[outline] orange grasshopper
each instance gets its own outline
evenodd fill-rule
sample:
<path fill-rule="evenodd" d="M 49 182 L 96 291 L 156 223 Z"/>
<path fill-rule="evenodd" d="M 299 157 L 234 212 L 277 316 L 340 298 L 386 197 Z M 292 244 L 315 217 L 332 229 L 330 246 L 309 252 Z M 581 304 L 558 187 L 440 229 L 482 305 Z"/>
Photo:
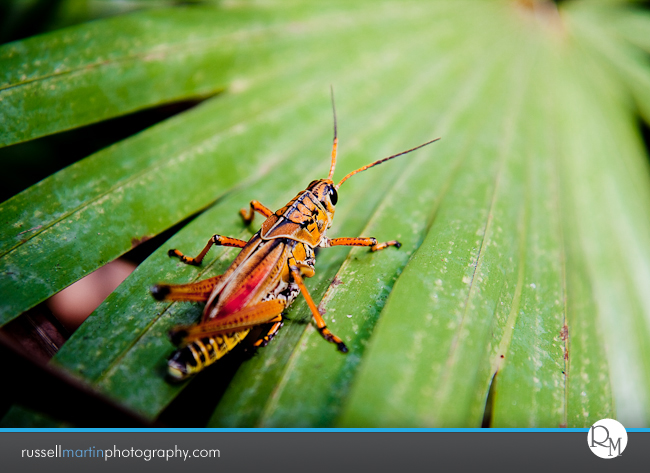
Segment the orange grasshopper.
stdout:
<path fill-rule="evenodd" d="M 206 302 L 201 322 L 192 326 L 174 328 L 170 334 L 172 341 L 181 347 L 168 359 L 168 375 L 174 380 L 182 380 L 200 371 L 229 352 L 247 336 L 253 327 L 264 324 L 272 324 L 270 329 L 252 345 L 265 346 L 281 327 L 283 322 L 282 312 L 302 293 L 311 311 L 318 330 L 325 340 L 335 343 L 341 352 L 346 353 L 348 349 L 342 340 L 329 331 L 302 278 L 315 275 L 315 249 L 336 246 L 368 246 L 373 252 L 392 246 L 399 248 L 401 244 L 396 240 L 380 243 L 374 238 L 327 238 L 326 233 L 332 222 L 340 186 L 353 175 L 394 158 L 414 151 L 439 139 L 434 139 L 419 146 L 374 162 L 349 173 L 335 186 L 332 180 L 336 163 L 338 139 L 333 96 L 334 137 L 328 178 L 313 181 L 286 205 L 274 213 L 256 200 L 251 201 L 249 211 L 242 209 L 240 213 L 246 225 L 252 223 L 256 211 L 266 218 L 260 229 L 249 241 L 214 234 L 202 251 L 194 258 L 186 256 L 176 249 L 169 250 L 168 255 L 177 257 L 186 264 L 200 265 L 212 245 L 243 248 L 225 273 L 199 282 L 181 285 L 157 284 L 150 291 L 157 300 Z"/>

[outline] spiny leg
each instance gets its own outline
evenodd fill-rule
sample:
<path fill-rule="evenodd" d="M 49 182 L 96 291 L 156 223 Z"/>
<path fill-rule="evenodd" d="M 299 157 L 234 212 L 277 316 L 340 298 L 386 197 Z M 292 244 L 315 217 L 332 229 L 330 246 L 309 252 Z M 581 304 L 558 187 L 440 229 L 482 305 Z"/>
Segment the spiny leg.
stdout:
<path fill-rule="evenodd" d="M 215 286 L 220 282 L 223 276 L 219 275 L 211 278 L 193 283 L 177 285 L 163 284 L 156 284 L 150 288 L 153 297 L 158 300 L 177 301 L 189 301 L 206 302 Z"/>
<path fill-rule="evenodd" d="M 336 344 L 338 349 L 343 353 L 347 353 L 348 349 L 342 340 L 329 331 L 316 305 L 310 295 L 303 281 L 300 268 L 299 268 L 295 258 L 291 257 L 288 262 L 295 281 L 307 302 L 317 326 L 317 329 L 326 340 Z M 308 267 L 304 269 L 312 269 Z"/>
<path fill-rule="evenodd" d="M 273 327 L 260 342 L 268 342 L 281 326 L 282 317 L 281 313 L 286 305 L 282 300 L 270 300 L 246 308 L 218 319 L 211 319 L 193 326 L 176 328 L 169 333 L 173 343 L 183 345 L 168 359 L 168 377 L 174 381 L 180 381 L 199 372 L 207 366 L 215 362 L 229 352 L 247 336 L 253 326 L 269 323 L 273 323 Z"/>
<path fill-rule="evenodd" d="M 267 345 L 270 341 L 277 333 L 283 324 L 283 319 L 282 315 L 278 315 L 277 317 L 269 321 L 269 323 L 274 323 L 273 325 L 267 332 L 264 336 L 259 338 L 252 346 L 259 347 L 263 347 Z"/>
<path fill-rule="evenodd" d="M 197 266 L 200 265 L 203 259 L 213 245 L 218 246 L 223 246 L 243 248 L 247 243 L 246 241 L 230 237 L 222 236 L 215 233 L 201 252 L 194 258 L 183 255 L 179 250 L 171 249 L 167 252 L 170 257 L 177 257 L 184 263 Z"/>
<path fill-rule="evenodd" d="M 344 237 L 342 238 L 326 239 L 322 247 L 337 246 L 369 246 L 372 251 L 378 251 L 386 248 L 390 246 L 394 246 L 397 248 L 401 248 L 401 243 L 395 240 L 380 243 L 373 237 L 366 238 L 362 237 Z"/>
<path fill-rule="evenodd" d="M 240 212 L 245 224 L 247 225 L 251 224 L 254 218 L 254 214 L 256 211 L 262 215 L 267 218 L 273 214 L 273 212 L 258 201 L 253 199 L 250 203 L 249 213 L 247 213 L 245 209 L 241 209 Z"/>
<path fill-rule="evenodd" d="M 213 319 L 190 326 L 182 326 L 174 328 L 170 333 L 170 337 L 173 343 L 177 344 L 186 343 L 201 339 L 207 337 L 226 334 L 239 331 L 259 325 L 272 322 L 278 322 L 277 317 L 281 318 L 281 314 L 285 307 L 285 302 L 277 299 L 261 302 L 252 306 L 246 307 L 241 310 L 216 319 Z"/>

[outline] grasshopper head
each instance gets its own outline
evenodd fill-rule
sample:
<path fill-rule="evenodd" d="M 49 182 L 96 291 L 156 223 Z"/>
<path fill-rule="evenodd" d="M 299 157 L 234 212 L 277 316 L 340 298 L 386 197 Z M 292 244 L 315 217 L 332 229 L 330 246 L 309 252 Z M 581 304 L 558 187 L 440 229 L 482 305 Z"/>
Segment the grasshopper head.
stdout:
<path fill-rule="evenodd" d="M 322 204 L 328 213 L 330 223 L 332 219 L 335 210 L 335 206 L 338 199 L 338 194 L 335 185 L 331 179 L 322 179 L 320 180 L 315 180 L 310 183 L 307 188 Z"/>

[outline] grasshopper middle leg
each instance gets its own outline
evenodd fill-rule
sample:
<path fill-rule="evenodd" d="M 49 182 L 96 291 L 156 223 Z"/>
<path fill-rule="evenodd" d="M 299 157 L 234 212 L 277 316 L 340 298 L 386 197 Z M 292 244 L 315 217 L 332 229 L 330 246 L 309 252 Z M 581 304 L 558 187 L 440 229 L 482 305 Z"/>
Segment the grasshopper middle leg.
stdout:
<path fill-rule="evenodd" d="M 338 337 L 330 332 L 316 305 L 310 295 L 304 283 L 301 272 L 301 269 L 293 256 L 289 260 L 289 267 L 292 273 L 294 280 L 298 286 L 310 309 L 317 326 L 319 333 L 328 341 L 336 344 L 338 349 L 343 353 L 347 353 L 348 349 L 343 341 Z M 307 276 L 313 275 L 313 269 L 309 267 L 304 268 L 307 272 Z"/>

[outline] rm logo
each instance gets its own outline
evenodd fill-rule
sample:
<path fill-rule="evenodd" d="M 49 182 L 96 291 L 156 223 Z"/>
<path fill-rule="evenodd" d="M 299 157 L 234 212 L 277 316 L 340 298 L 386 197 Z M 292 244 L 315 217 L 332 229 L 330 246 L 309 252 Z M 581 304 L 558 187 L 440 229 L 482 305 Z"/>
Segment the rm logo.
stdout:
<path fill-rule="evenodd" d="M 594 454 L 601 458 L 608 459 L 620 456 L 626 447 L 628 438 L 626 430 L 622 424 L 615 420 L 611 419 L 602 419 L 592 425 L 588 433 L 588 443 L 589 447 Z"/>

